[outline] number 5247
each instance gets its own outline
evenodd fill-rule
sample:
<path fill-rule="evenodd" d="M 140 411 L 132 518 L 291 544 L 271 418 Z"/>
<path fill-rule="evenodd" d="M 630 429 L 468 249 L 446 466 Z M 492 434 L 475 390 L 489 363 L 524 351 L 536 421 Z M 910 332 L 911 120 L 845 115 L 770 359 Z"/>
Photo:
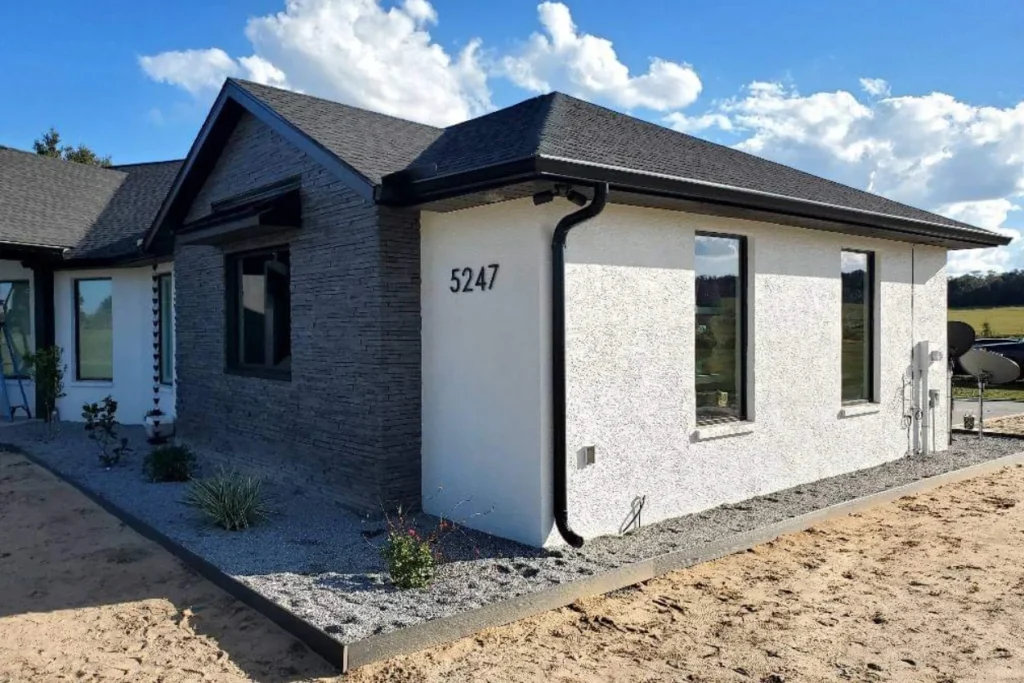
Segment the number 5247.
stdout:
<path fill-rule="evenodd" d="M 491 264 L 486 266 L 481 266 L 478 271 L 471 267 L 453 268 L 451 272 L 451 280 L 450 291 L 454 293 L 478 291 L 484 291 L 493 289 L 497 273 L 499 268 L 499 264 Z"/>

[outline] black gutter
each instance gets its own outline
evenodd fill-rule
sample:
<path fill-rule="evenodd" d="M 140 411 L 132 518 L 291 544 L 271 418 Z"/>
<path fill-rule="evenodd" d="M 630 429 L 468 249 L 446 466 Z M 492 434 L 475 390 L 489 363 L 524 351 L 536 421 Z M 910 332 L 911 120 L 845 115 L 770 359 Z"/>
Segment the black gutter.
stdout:
<path fill-rule="evenodd" d="M 616 191 L 691 201 L 737 209 L 761 211 L 794 219 L 831 222 L 891 235 L 897 239 L 945 241 L 966 248 L 1001 246 L 1009 243 L 1009 238 L 999 234 L 885 214 L 859 210 L 841 206 L 703 182 L 557 158 L 534 156 L 459 173 L 413 181 L 399 173 L 385 177 L 378 193 L 379 203 L 403 206 L 412 206 L 535 180 L 587 185 L 605 182 Z"/>
<path fill-rule="evenodd" d="M 572 547 L 580 548 L 585 540 L 570 528 L 568 520 L 567 467 L 566 456 L 566 375 L 565 358 L 566 352 L 565 323 L 565 248 L 569 230 L 599 214 L 605 209 L 609 188 L 607 183 L 600 183 L 594 187 L 594 197 L 588 205 L 563 217 L 556 226 L 552 239 L 552 387 L 554 447 L 553 452 L 553 513 L 557 529 L 564 540 Z"/>

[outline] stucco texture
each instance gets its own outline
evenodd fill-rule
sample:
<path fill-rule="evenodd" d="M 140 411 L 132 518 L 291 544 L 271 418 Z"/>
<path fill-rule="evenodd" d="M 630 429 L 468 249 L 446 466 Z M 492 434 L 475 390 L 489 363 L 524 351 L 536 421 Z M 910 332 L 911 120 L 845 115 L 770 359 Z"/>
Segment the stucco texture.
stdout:
<path fill-rule="evenodd" d="M 599 217 L 573 230 L 568 241 L 566 275 L 567 446 L 570 524 L 586 538 L 618 532 L 643 496 L 642 523 L 646 524 L 896 459 L 923 445 L 906 423 L 913 391 L 909 372 L 914 341 L 933 341 L 932 348 L 945 350 L 945 250 L 741 220 L 611 204 Z M 425 508 L 435 512 L 464 500 L 469 525 L 535 544 L 558 543 L 550 512 L 550 236 L 557 219 L 574 208 L 562 202 L 536 207 L 524 200 L 445 214 L 423 213 L 423 447 Z M 696 230 L 746 236 L 748 251 L 748 424 L 698 430 L 695 411 L 694 243 Z M 874 405 L 844 412 L 840 392 L 840 253 L 844 248 L 875 252 L 876 285 Z M 447 291 L 451 268 L 496 260 L 503 264 L 496 289 L 476 295 Z M 937 447 L 942 448 L 947 435 L 945 365 L 930 364 L 929 387 L 940 390 L 940 404 L 932 411 Z M 580 453 L 585 446 L 596 447 L 596 463 L 584 467 Z M 444 493 L 426 503 L 428 491 L 443 487 Z"/>

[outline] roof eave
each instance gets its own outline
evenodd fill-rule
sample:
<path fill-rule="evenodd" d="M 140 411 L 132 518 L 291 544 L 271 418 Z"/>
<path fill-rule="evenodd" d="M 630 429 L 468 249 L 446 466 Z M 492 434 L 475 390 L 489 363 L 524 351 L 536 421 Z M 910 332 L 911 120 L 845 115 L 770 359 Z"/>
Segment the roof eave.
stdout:
<path fill-rule="evenodd" d="M 396 173 L 384 178 L 377 197 L 379 203 L 403 206 L 413 206 L 537 179 L 584 184 L 607 182 L 614 191 L 663 197 L 760 212 L 791 218 L 796 225 L 801 221 L 821 221 L 886 233 L 894 239 L 913 242 L 940 243 L 952 250 L 1002 246 L 1012 241 L 1008 236 L 979 229 L 973 230 L 935 223 L 701 181 L 636 171 L 631 169 L 582 162 L 563 158 L 538 155 L 469 171 L 412 181 Z"/>

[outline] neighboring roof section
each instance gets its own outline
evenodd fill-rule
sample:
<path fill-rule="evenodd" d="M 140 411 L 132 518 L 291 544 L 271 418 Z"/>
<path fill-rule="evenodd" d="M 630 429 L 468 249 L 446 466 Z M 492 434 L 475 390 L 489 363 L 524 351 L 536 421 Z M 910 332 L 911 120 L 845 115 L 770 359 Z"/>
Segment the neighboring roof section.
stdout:
<path fill-rule="evenodd" d="M 138 241 L 144 237 L 165 196 L 182 164 L 180 160 L 115 166 L 110 169 L 126 174 L 126 178 L 92 227 L 70 253 L 68 258 L 115 258 L 139 252 Z"/>
<path fill-rule="evenodd" d="M 180 165 L 179 161 L 131 165 L 104 168 L 40 156 L 29 152 L 0 147 L 0 243 L 33 247 L 56 247 L 69 250 L 65 258 L 117 258 L 138 253 L 136 243 L 146 232 Z"/>

